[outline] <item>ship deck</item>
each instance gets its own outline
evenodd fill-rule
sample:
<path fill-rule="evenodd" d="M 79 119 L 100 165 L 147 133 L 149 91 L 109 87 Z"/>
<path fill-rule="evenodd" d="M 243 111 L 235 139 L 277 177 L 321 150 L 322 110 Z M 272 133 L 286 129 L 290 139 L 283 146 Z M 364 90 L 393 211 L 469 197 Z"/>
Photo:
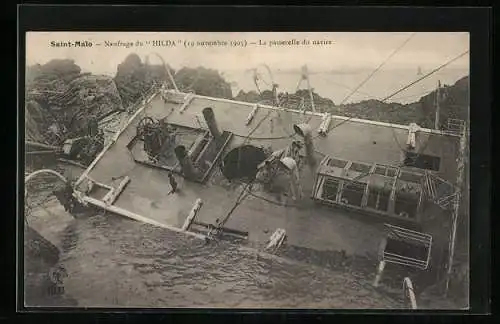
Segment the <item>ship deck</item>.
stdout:
<path fill-rule="evenodd" d="M 320 115 L 307 114 L 261 107 L 250 124 L 245 126 L 245 121 L 253 108 L 252 104 L 198 96 L 194 98 L 184 111 L 180 111 L 181 104 L 166 102 L 158 95 L 152 97 L 146 107 L 135 115 L 127 126 L 93 163 L 85 174 L 97 181 L 113 187 L 117 186 L 123 176 L 129 176 L 130 182 L 115 202 L 114 206 L 167 226 L 180 229 L 197 199 L 201 199 L 203 204 L 196 217 L 197 222 L 212 223 L 217 219 L 224 219 L 235 203 L 242 189 L 242 184 L 228 182 L 222 174 L 220 167 L 216 166 L 205 184 L 188 181 L 177 175 L 180 191 L 169 195 L 170 187 L 166 171 L 135 162 L 127 146 L 136 134 L 136 128 L 141 117 L 165 118 L 168 123 L 193 128 L 206 128 L 202 112 L 205 107 L 212 107 L 220 130 L 232 132 L 233 136 L 224 153 L 244 143 L 278 150 L 291 143 L 293 135 L 293 124 L 308 121 L 315 133 L 322 120 Z M 258 245 L 264 244 L 278 227 L 285 229 L 287 234 L 287 244 L 323 251 L 336 251 L 343 250 L 348 254 L 374 256 L 378 254 L 381 241 L 385 235 L 384 222 L 379 219 L 346 210 L 317 205 L 310 198 L 315 174 L 305 165 L 300 171 L 303 198 L 296 202 L 285 196 L 283 201 L 256 188 L 235 210 L 226 223 L 225 227 L 249 233 L 248 240 Z M 331 125 L 331 130 L 326 137 L 316 137 L 314 143 L 318 159 L 325 155 L 335 156 L 351 160 L 392 165 L 401 165 L 403 154 L 401 149 L 406 143 L 409 129 L 405 126 L 338 118 L 333 117 Z M 441 177 L 453 181 L 456 174 L 456 156 L 458 149 L 458 137 L 436 134 L 430 131 L 417 132 L 417 152 L 420 148 L 424 153 L 439 155 L 441 159 Z M 255 128 L 250 139 L 245 138 Z M 79 187 L 85 186 L 83 180 Z"/>

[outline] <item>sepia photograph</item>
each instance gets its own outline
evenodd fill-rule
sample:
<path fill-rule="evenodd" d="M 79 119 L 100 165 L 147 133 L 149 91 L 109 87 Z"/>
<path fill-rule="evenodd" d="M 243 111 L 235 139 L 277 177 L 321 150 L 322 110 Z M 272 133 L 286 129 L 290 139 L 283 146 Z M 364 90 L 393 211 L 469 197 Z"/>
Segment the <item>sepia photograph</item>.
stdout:
<path fill-rule="evenodd" d="M 24 110 L 24 214 L 19 223 L 24 234 L 22 287 L 25 307 L 134 308 L 308 309 L 469 310 L 469 220 L 469 32 L 55 32 L 27 31 L 25 67 Z"/>

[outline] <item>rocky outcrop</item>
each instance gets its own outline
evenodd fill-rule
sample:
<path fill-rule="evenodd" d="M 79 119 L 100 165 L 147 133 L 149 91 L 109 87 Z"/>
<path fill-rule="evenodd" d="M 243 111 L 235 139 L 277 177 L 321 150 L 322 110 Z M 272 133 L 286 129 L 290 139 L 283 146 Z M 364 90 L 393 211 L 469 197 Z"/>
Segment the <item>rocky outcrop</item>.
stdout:
<path fill-rule="evenodd" d="M 469 77 L 465 76 L 450 86 L 445 84 L 440 91 L 440 126 L 443 127 L 449 118 L 468 120 L 469 116 Z M 433 91 L 433 92 L 423 97 L 419 101 L 420 106 L 421 104 L 422 109 L 425 114 L 431 114 L 435 113 L 435 107 L 437 91 Z"/>
<path fill-rule="evenodd" d="M 197 94 L 207 96 L 230 99 L 233 97 L 230 83 L 225 81 L 218 71 L 201 67 L 195 69 L 186 67 L 179 70 L 175 75 L 175 79 L 179 89 L 186 92 L 189 91 L 193 91 Z"/>
<path fill-rule="evenodd" d="M 137 54 L 131 54 L 118 67 L 114 78 L 82 73 L 80 67 L 71 60 L 54 60 L 42 65 L 34 65 L 27 68 L 26 75 L 26 139 L 52 144 L 61 144 L 64 139 L 79 136 L 86 132 L 88 120 L 93 117 L 100 118 L 116 110 L 133 110 L 135 104 L 163 83 L 172 88 L 165 64 L 153 65 L 147 61 L 143 62 Z M 434 118 L 436 94 L 435 91 L 410 104 L 386 103 L 376 100 L 367 100 L 351 104 L 337 105 L 331 100 L 313 92 L 313 97 L 316 110 L 345 116 L 403 124 L 415 122 L 424 127 L 434 128 Z M 184 67 L 177 72 L 170 70 L 179 89 L 184 92 L 193 91 L 200 95 L 250 102 L 272 103 L 274 99 L 273 92 L 268 89 L 259 94 L 255 91 L 241 91 L 233 98 L 230 83 L 226 82 L 218 71 L 201 67 L 189 68 Z M 443 125 L 449 118 L 468 119 L 469 83 L 468 77 L 464 77 L 451 86 L 444 85 L 441 92 L 441 120 Z M 310 97 L 307 90 L 298 90 L 295 94 L 279 93 L 280 100 L 287 108 L 300 109 L 302 100 L 307 111 L 311 109 Z"/>
<path fill-rule="evenodd" d="M 164 81 L 171 86 L 166 67 L 162 65 L 152 65 L 147 62 L 142 62 L 140 57 L 136 54 L 130 54 L 122 63 L 118 65 L 116 74 L 114 79 L 124 106 L 127 108 L 144 98 L 151 90 L 153 86 L 160 86 Z M 172 69 L 171 71 L 172 75 L 174 72 Z"/>
<path fill-rule="evenodd" d="M 283 106 L 293 109 L 298 109 L 301 104 L 301 99 L 303 97 L 306 110 L 311 110 L 311 104 L 309 90 L 301 89 L 292 94 L 280 92 L 278 95 L 281 101 Z M 274 99 L 273 92 L 269 90 L 264 90 L 260 95 L 255 91 L 246 92 L 241 89 L 234 100 L 249 102 L 253 103 L 258 102 L 272 103 Z M 315 107 L 317 111 L 327 111 L 335 106 L 334 102 L 330 99 L 321 97 L 318 93 L 313 92 L 313 98 Z"/>
<path fill-rule="evenodd" d="M 316 110 L 320 112 L 329 112 L 336 115 L 401 124 L 416 123 L 423 127 L 430 128 L 434 128 L 436 93 L 438 92 L 433 91 L 416 102 L 407 104 L 394 103 L 371 99 L 355 103 L 339 105 L 335 105 L 333 101 L 327 98 L 322 97 L 313 91 L 313 98 Z M 440 105 L 441 109 L 440 117 L 441 125 L 447 122 L 448 118 L 456 118 L 464 120 L 468 119 L 469 88 L 468 75 L 452 85 L 443 85 L 441 92 Z M 234 99 L 236 100 L 250 102 L 272 102 L 273 96 L 271 91 L 267 90 L 261 93 L 261 95 L 254 91 L 245 92 L 241 90 Z M 286 101 L 284 105 L 289 108 L 296 109 L 299 107 L 297 98 L 303 98 L 306 110 L 311 110 L 309 90 L 298 90 L 295 94 L 289 95 L 290 100 Z"/>
<path fill-rule="evenodd" d="M 79 136 L 85 133 L 89 119 L 94 117 L 99 119 L 112 111 L 123 109 L 121 100 L 115 84 L 112 78 L 105 76 L 98 76 L 85 73 L 81 73 L 80 67 L 70 60 L 53 60 L 43 65 L 37 65 L 27 69 L 26 82 L 26 102 L 25 106 L 26 138 L 32 140 L 57 145 L 61 144 L 66 138 Z"/>
<path fill-rule="evenodd" d="M 341 115 L 349 117 L 380 121 L 384 122 L 402 124 L 408 124 L 414 122 L 422 126 L 425 124 L 425 119 L 422 113 L 421 114 L 420 103 L 405 105 L 397 103 L 387 103 L 377 100 L 371 100 L 366 100 L 356 103 L 341 105 L 333 107 L 330 111 L 334 114 Z"/>
<path fill-rule="evenodd" d="M 246 92 L 242 90 L 240 90 L 236 96 L 235 95 L 234 100 L 240 101 L 247 102 L 255 103 L 260 101 L 261 100 L 262 100 L 260 95 L 256 92 L 258 91 L 252 91 Z"/>

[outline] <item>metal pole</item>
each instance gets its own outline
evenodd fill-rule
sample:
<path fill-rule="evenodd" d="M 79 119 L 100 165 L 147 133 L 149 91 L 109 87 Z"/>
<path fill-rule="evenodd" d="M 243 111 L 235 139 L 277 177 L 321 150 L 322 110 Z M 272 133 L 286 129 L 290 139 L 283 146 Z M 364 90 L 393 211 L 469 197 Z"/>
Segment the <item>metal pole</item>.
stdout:
<path fill-rule="evenodd" d="M 170 66 L 167 64 L 165 62 L 162 56 L 157 53 L 151 53 L 157 56 L 162 62 L 163 66 L 166 70 L 169 78 L 172 83 L 173 86 L 175 90 L 175 92 L 179 92 L 179 90 L 172 75 L 170 71 Z"/>
<path fill-rule="evenodd" d="M 311 108 L 312 112 L 316 112 L 316 111 L 313 98 L 313 94 L 310 83 L 309 75 L 307 67 L 307 65 L 304 66 L 304 71 L 306 79 L 308 89 L 310 97 L 311 103 Z"/>
<path fill-rule="evenodd" d="M 439 80 L 438 82 L 438 85 L 436 93 L 436 104 L 435 123 L 435 129 L 438 130 L 439 128 L 440 109 L 440 89 L 441 85 Z"/>
<path fill-rule="evenodd" d="M 460 140 L 460 146 L 458 163 L 458 167 L 457 186 L 455 195 L 454 202 L 452 217 L 452 228 L 450 236 L 449 253 L 449 258 L 447 266 L 447 272 L 445 290 L 445 296 L 448 294 L 449 286 L 453 264 L 457 226 L 459 213 L 461 193 L 462 188 L 464 165 L 464 155 L 466 147 L 466 138 L 467 128 L 465 127 Z"/>
<path fill-rule="evenodd" d="M 382 260 L 383 261 L 380 261 L 376 277 L 374 281 L 373 286 L 378 287 L 384 270 L 385 268 L 386 262 Z"/>
<path fill-rule="evenodd" d="M 410 300 L 411 308 L 413 309 L 417 309 L 417 304 L 415 295 L 413 285 L 409 277 L 405 277 L 403 282 L 404 292 L 408 291 L 408 296 Z"/>
<path fill-rule="evenodd" d="M 49 150 L 53 150 L 58 151 L 62 149 L 59 147 L 45 144 L 31 141 L 25 141 L 25 144 L 30 146 L 34 146 L 40 148 Z"/>
<path fill-rule="evenodd" d="M 166 65 L 166 69 L 169 77 L 174 87 L 176 92 L 179 92 L 179 90 L 172 75 L 170 71 L 170 66 L 168 65 Z"/>

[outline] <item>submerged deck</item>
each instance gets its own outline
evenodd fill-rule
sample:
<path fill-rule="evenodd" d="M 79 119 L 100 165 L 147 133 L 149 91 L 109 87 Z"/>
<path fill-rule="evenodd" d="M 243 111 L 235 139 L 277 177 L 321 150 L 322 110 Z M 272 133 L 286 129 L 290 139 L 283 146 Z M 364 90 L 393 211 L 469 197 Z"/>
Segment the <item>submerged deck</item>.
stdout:
<path fill-rule="evenodd" d="M 196 96 L 184 110 L 180 111 L 182 104 L 166 102 L 158 95 L 152 97 L 146 108 L 139 113 L 87 171 L 90 178 L 115 188 L 124 176 L 129 176 L 130 182 L 115 202 L 115 206 L 168 226 L 181 228 L 196 200 L 201 197 L 203 204 L 195 220 L 211 224 L 217 219 L 223 219 L 233 206 L 242 189 L 241 185 L 228 182 L 224 177 L 219 166 L 215 166 L 206 183 L 202 184 L 188 181 L 177 175 L 180 191 L 169 196 L 170 187 L 166 171 L 136 162 L 127 147 L 136 134 L 136 127 L 141 117 L 166 118 L 167 123 L 193 128 L 206 128 L 202 112 L 205 107 L 212 107 L 220 130 L 232 132 L 233 136 L 223 154 L 244 143 L 278 150 L 291 143 L 293 135 L 293 124 L 309 121 L 314 135 L 322 120 L 320 116 L 260 107 L 250 124 L 246 127 L 245 122 L 253 108 L 253 104 Z M 249 233 L 249 241 L 263 245 L 278 227 L 286 230 L 289 244 L 319 250 L 345 250 L 347 254 L 376 255 L 385 232 L 382 221 L 344 210 L 316 205 L 310 198 L 315 174 L 305 165 L 300 171 L 303 199 L 293 203 L 289 198 L 281 202 L 271 195 L 255 189 L 233 213 L 224 227 Z M 351 160 L 400 166 L 404 158 L 402 150 L 407 140 L 408 130 L 405 126 L 353 120 L 345 121 L 341 118 L 333 118 L 330 131 L 326 137 L 315 137 L 314 144 L 319 160 L 323 155 L 335 156 Z M 458 150 L 459 137 L 440 135 L 422 131 L 417 133 L 417 151 L 425 154 L 438 155 L 441 159 L 440 176 L 453 182 L 456 175 L 456 157 Z M 250 140 L 245 137 L 256 127 Z M 84 180 L 80 185 L 81 190 L 86 185 Z M 341 122 L 341 127 L 334 127 Z"/>

